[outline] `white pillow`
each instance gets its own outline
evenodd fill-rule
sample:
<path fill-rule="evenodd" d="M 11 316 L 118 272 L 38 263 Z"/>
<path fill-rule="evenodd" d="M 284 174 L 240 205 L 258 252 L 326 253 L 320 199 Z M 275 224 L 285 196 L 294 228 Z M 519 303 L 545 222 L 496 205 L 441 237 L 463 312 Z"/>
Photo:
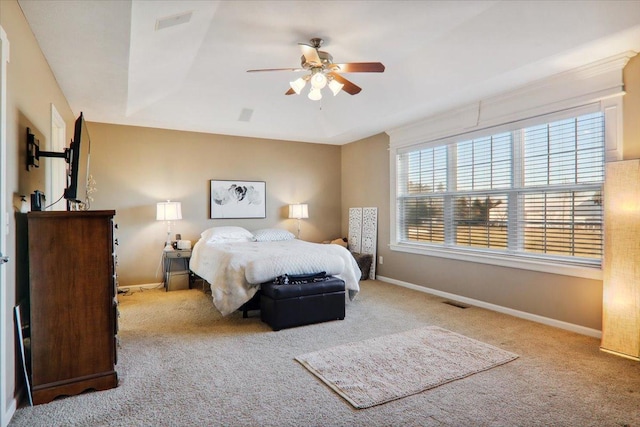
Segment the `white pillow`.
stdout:
<path fill-rule="evenodd" d="M 214 227 L 206 230 L 201 233 L 201 238 L 208 243 L 227 242 L 247 242 L 255 240 L 253 234 L 244 228 L 235 226 L 225 226 L 221 227 Z"/>
<path fill-rule="evenodd" d="M 260 242 L 275 241 L 279 241 L 290 240 L 295 239 L 295 235 L 286 230 L 282 229 L 272 228 L 262 229 L 254 231 L 253 234 L 255 241 Z"/>

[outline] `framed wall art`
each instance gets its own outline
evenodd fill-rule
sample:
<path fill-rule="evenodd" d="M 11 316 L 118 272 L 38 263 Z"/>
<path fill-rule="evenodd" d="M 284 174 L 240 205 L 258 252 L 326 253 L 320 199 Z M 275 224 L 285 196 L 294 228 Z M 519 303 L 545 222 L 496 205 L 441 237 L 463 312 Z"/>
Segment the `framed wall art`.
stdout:
<path fill-rule="evenodd" d="M 210 196 L 211 202 L 210 219 L 216 219 L 262 218 L 266 218 L 266 183 L 262 181 L 215 180 L 210 180 Z"/>

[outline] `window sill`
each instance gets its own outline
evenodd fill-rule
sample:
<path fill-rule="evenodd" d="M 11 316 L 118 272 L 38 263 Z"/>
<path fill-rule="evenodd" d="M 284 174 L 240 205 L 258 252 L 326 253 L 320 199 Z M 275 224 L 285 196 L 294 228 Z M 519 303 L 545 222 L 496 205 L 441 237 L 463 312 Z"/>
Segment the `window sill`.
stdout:
<path fill-rule="evenodd" d="M 600 267 L 592 266 L 594 267 L 559 263 L 509 255 L 490 254 L 470 251 L 462 251 L 443 248 L 429 247 L 404 243 L 389 244 L 390 250 L 395 251 L 471 262 L 480 263 L 525 270 L 529 270 L 596 280 L 602 280 L 602 271 Z"/>

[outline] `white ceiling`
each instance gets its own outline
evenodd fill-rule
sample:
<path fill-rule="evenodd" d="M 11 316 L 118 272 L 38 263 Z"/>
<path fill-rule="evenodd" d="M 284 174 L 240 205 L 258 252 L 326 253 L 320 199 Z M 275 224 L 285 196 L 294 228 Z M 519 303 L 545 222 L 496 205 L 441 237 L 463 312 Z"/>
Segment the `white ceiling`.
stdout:
<path fill-rule="evenodd" d="M 534 80 L 629 50 L 640 51 L 640 1 L 232 1 L 18 0 L 25 15 L 73 111 L 90 121 L 274 139 L 336 144 L 344 144 L 410 123 L 420 118 L 517 87 Z M 247 69 L 299 67 L 301 53 L 297 44 L 313 37 L 324 38 L 323 50 L 332 53 L 335 62 L 381 62 L 387 67 L 385 73 L 355 73 L 343 75 L 363 89 L 354 97 L 342 91 L 335 97 L 325 88 L 322 101 L 310 101 L 305 94 L 285 96 L 290 81 L 304 74 L 289 71 L 246 73 Z M 189 22 L 155 31 L 157 19 L 192 11 Z"/>

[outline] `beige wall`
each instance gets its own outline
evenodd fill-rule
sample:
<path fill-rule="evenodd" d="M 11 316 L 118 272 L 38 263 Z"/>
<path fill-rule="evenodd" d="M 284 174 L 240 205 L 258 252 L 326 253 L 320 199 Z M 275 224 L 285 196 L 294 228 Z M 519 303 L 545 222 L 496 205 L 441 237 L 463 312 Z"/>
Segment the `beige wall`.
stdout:
<path fill-rule="evenodd" d="M 42 149 L 47 150 L 51 136 L 51 104 L 53 103 L 67 124 L 67 135 L 71 134 L 73 125 L 74 115 L 60 89 L 16 1 L 12 0 L 0 0 L 0 24 L 7 34 L 10 45 L 10 60 L 7 66 L 7 145 L 6 149 L 7 175 L 6 186 L 9 203 L 9 233 L 7 237 L 7 254 L 12 261 L 1 268 L 6 268 L 9 300 L 0 302 L 5 305 L 8 325 L 13 325 L 13 307 L 24 295 L 24 291 L 16 287 L 17 275 L 22 275 L 16 251 L 16 224 L 11 205 L 19 200 L 18 194 L 28 194 L 35 189 L 44 190 L 44 168 L 27 173 L 25 164 L 26 148 L 26 127 L 30 127 L 40 141 Z M 16 390 L 16 384 L 22 381 L 19 369 L 14 372 L 14 329 L 10 327 L 8 341 L 0 344 L 8 347 L 8 352 L 10 371 L 0 373 L 7 381 L 6 394 L 7 400 L 1 403 L 0 411 L 6 412 L 12 405 Z"/>
<path fill-rule="evenodd" d="M 392 251 L 388 248 L 390 236 L 389 167 L 388 135 L 381 134 L 342 146 L 342 233 L 347 236 L 348 224 L 346 216 L 350 206 L 375 206 L 379 207 L 378 238 L 378 255 L 383 256 L 384 264 L 377 267 L 377 275 L 467 297 L 493 304 L 590 328 L 600 330 L 602 323 L 602 281 L 516 269 Z M 626 94 L 624 98 L 624 155 L 626 159 L 640 157 L 640 71 L 640 57 L 635 56 L 624 70 Z"/>
<path fill-rule="evenodd" d="M 342 237 L 348 237 L 349 207 L 378 207 L 378 224 L 377 247 L 378 255 L 383 256 L 385 261 L 388 253 L 389 235 L 388 231 L 389 217 L 389 200 L 390 196 L 389 177 L 389 137 L 385 134 L 380 134 L 342 146 L 342 203 L 341 207 L 342 221 Z M 385 272 L 387 267 L 387 263 L 376 266 L 376 275 L 386 276 Z"/>
<path fill-rule="evenodd" d="M 319 242 L 340 236 L 340 146 L 268 140 L 115 125 L 90 122 L 88 126 L 91 139 L 91 173 L 96 181 L 97 190 L 91 209 L 115 209 L 118 226 L 118 273 L 120 285 L 151 283 L 162 281 L 158 268 L 166 235 L 166 224 L 155 220 L 156 203 L 169 199 L 182 202 L 183 220 L 174 222 L 172 234 L 181 233 L 183 238 L 196 241 L 203 230 L 212 226 L 239 225 L 251 230 L 267 227 L 281 227 L 297 233 L 297 221 L 287 218 L 287 204 L 300 202 L 309 203 L 309 219 L 301 220 L 301 239 Z M 253 180 L 266 182 L 267 198 L 267 219 L 209 220 L 209 183 L 210 179 Z"/>

